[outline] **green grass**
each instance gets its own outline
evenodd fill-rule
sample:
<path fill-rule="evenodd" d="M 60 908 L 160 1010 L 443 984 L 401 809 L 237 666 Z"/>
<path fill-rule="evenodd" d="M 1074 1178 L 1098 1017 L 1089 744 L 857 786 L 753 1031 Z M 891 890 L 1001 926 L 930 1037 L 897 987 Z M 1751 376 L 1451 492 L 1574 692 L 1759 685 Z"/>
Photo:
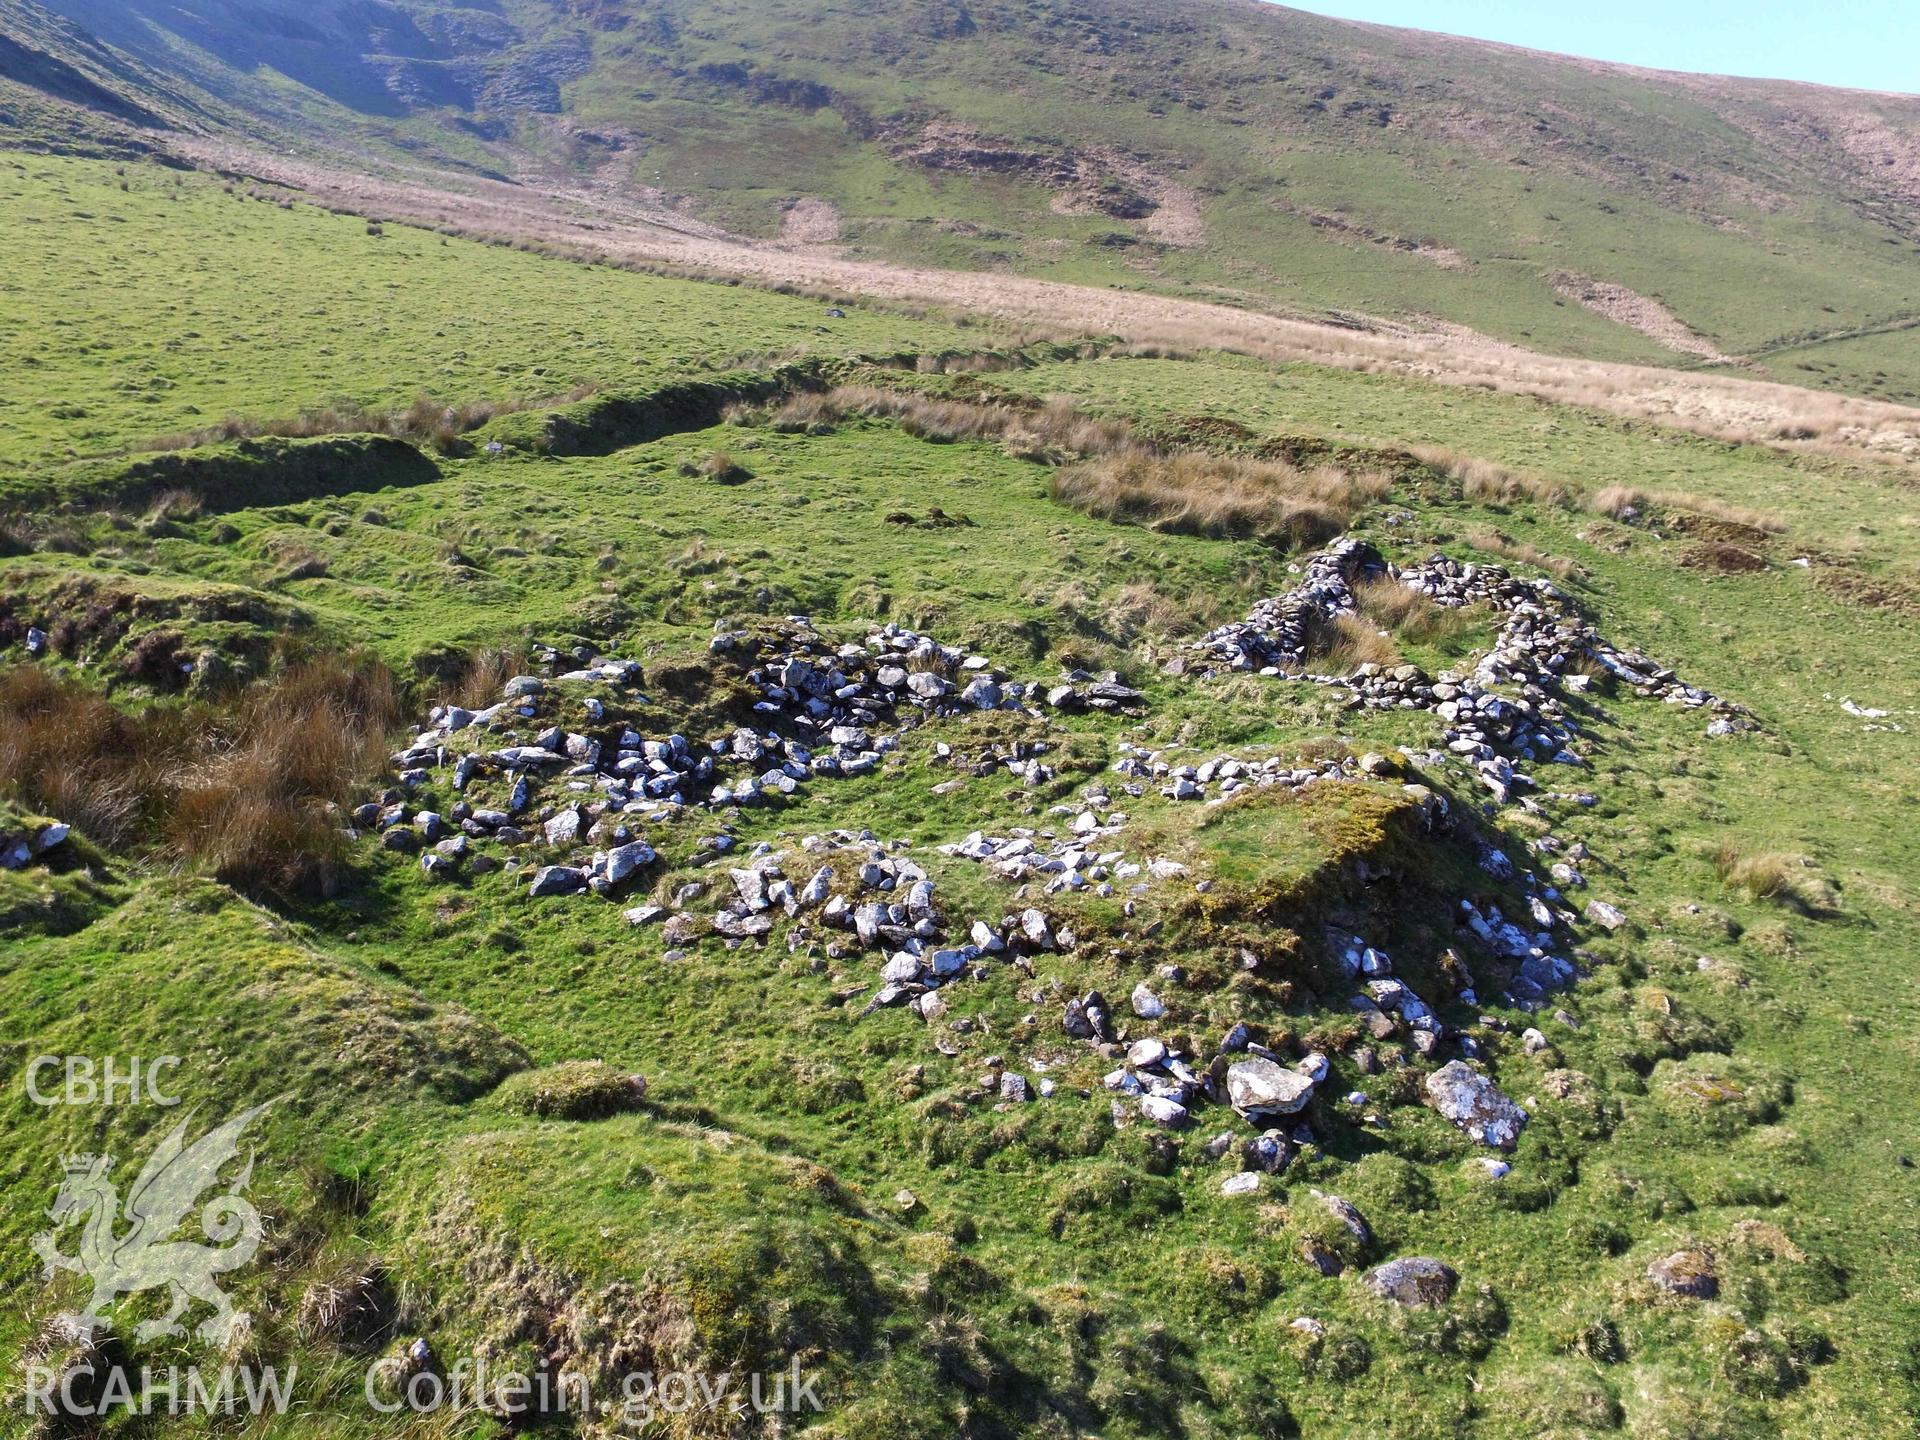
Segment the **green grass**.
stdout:
<path fill-rule="evenodd" d="M 1047 501 L 1047 470 L 981 445 L 930 446 L 880 422 L 860 422 L 822 439 L 714 427 L 593 459 L 546 460 L 515 456 L 447 462 L 443 481 L 173 522 L 159 535 L 105 532 L 122 556 L 100 561 L 95 580 L 144 592 L 235 589 L 288 605 L 329 633 L 354 633 L 402 663 L 425 651 L 505 634 L 625 633 L 644 649 L 741 612 L 812 613 L 824 621 L 884 617 L 976 640 L 1014 658 L 1037 647 L 1040 636 L 1078 637 L 1094 654 L 1123 636 L 1108 613 L 1127 584 L 1146 576 L 1159 593 L 1181 602 L 1241 588 L 1248 570 L 1278 576 L 1279 565 L 1259 548 L 1115 529 Z M 64 557 L 22 557 L 5 564 L 13 586 L 38 593 L 72 568 Z M 680 472 L 723 446 L 754 473 L 733 486 Z M 888 515 L 924 517 L 933 504 L 972 523 L 954 529 L 900 525 Z M 318 561 L 318 578 L 285 579 L 293 559 Z"/>
<path fill-rule="evenodd" d="M 1874 536 L 1908 528 L 1910 486 L 1899 468 L 1853 465 L 1812 457 L 1790 461 L 1767 448 L 1694 437 L 1577 408 L 1470 390 L 1447 391 L 1398 377 L 1340 374 L 1312 365 L 1265 366 L 1251 360 L 1217 360 L 1201 366 L 1161 360 L 1116 359 L 1089 364 L 1039 366 L 999 378 L 1007 387 L 1033 394 L 1065 394 L 1098 407 L 1166 416 L 1213 415 L 1260 430 L 1395 447 L 1437 445 L 1595 493 L 1616 483 L 1693 493 L 1779 515 L 1805 544 L 1827 549 L 1861 548 L 1893 555 L 1894 536 L 1876 547 Z M 1900 560 L 1911 566 L 1912 549 L 1900 541 Z"/>
<path fill-rule="evenodd" d="M 1712 102 L 1646 78 L 1557 67 L 1484 52 L 1451 59 L 1424 37 L 1359 36 L 1317 16 L 1201 11 L 1179 14 L 1118 2 L 1067 15 L 986 8 L 965 42 L 943 42 L 932 15 L 821 16 L 817 6 L 716 3 L 670 40 L 612 53 L 568 97 L 581 113 L 619 124 L 659 113 L 667 139 L 642 166 L 644 179 L 685 186 L 732 222 L 803 192 L 833 198 L 849 216 L 900 216 L 899 195 L 914 196 L 929 182 L 896 161 L 882 195 L 864 182 L 877 157 L 839 129 L 834 111 L 786 112 L 684 74 L 700 61 L 739 62 L 832 88 L 838 105 L 893 117 L 910 98 L 1015 146 L 1114 145 L 1150 157 L 1149 166 L 1197 187 L 1212 235 L 1203 250 L 1091 251 L 1049 211 L 1044 194 L 1016 195 L 994 179 L 935 174 L 941 219 L 991 219 L 997 240 L 974 255 L 897 229 L 862 233 L 880 255 L 1167 288 L 1225 288 L 1310 314 L 1343 308 L 1395 315 L 1437 314 L 1511 340 L 1603 358 L 1673 360 L 1671 353 L 1556 296 L 1545 277 L 1561 268 L 1598 275 L 1656 297 L 1735 354 L 1792 331 L 1845 329 L 1834 316 L 1885 319 L 1912 306 L 1911 242 L 1840 199 L 1846 183 L 1783 146 L 1754 138 L 1744 97 Z M 1332 213 L 1381 233 L 1446 246 L 1468 258 L 1454 271 L 1380 246 L 1330 238 L 1304 221 L 1308 213 Z M 742 145 L 714 155 L 710 137 L 735 130 L 781 134 L 782 172 L 769 188 Z M 1484 109 L 1489 136 L 1476 145 L 1436 111 Z M 665 117 L 698 96 L 703 124 L 690 135 Z M 1395 111 L 1385 128 L 1340 113 L 1349 103 Z M 1053 45 L 1083 53 L 1063 65 L 1033 63 Z M 613 79 L 640 77 L 643 98 Z M 1105 230 L 1142 228 L 1092 217 Z"/>
<path fill-rule="evenodd" d="M 1914 326 L 1911 320 L 1891 322 L 1885 330 L 1791 345 L 1769 354 L 1764 362 L 1775 376 L 1790 383 L 1829 389 L 1856 389 L 1861 393 L 1909 405 L 1920 399 L 1920 391 L 1907 367 Z"/>
<path fill-rule="evenodd" d="M 230 415 L 271 421 L 334 405 L 403 408 L 422 392 L 446 404 L 563 396 L 578 384 L 632 389 L 749 354 L 976 348 L 980 341 L 960 330 L 853 307 L 845 320 L 826 319 L 824 303 L 568 264 L 397 225 L 371 236 L 364 220 L 297 203 L 289 211 L 201 175 L 135 163 L 120 168 L 86 160 L 0 153 L 0 222 L 13 237 L 0 281 L 12 303 L 0 339 L 0 360 L 15 377 L 0 413 L 0 464 L 10 468 L 123 451 L 166 435 L 214 426 Z"/>
<path fill-rule="evenodd" d="M 1730 354 L 1763 353 L 1820 336 L 1821 383 L 1856 393 L 1909 397 L 1920 383 L 1910 347 L 1861 345 L 1841 337 L 1908 319 L 1919 309 L 1910 206 L 1832 135 L 1911 136 L 1912 108 L 1880 98 L 1799 99 L 1757 82 L 1701 87 L 1644 72 L 1605 69 L 1282 10 L 1110 0 L 1077 8 L 928 3 L 899 9 L 841 0 L 686 0 L 664 11 L 578 12 L 520 2 L 497 12 L 519 43 L 461 48 L 423 70 L 455 88 L 412 110 L 397 104 L 386 83 L 393 54 L 446 54 L 407 27 L 442 35 L 444 6 L 404 0 L 389 31 L 349 11 L 327 16 L 318 53 L 297 5 L 247 46 L 158 6 L 78 7 L 80 18 L 175 82 L 164 97 L 149 80 L 106 77 L 167 114 L 192 103 L 270 144 L 403 177 L 425 165 L 500 176 L 538 169 L 680 197 L 701 217 L 745 236 L 771 237 L 798 196 L 837 204 L 856 255 L 1206 295 L 1312 314 L 1359 310 L 1405 318 L 1436 316 L 1521 344 L 1606 359 L 1677 361 L 1676 354 L 1555 294 L 1550 276 L 1575 271 L 1652 295 Z M 1060 214 L 1035 180 L 917 164 L 904 157 L 930 120 L 1033 155 L 1123 156 L 1191 190 L 1209 234 L 1195 249 L 1163 246 L 1141 222 Z M 592 56 L 557 87 L 564 127 L 457 94 L 460 82 L 540 68 L 539 54 L 557 44 Z M 1446 269 L 1357 232 L 1453 250 L 1463 263 Z M 40 143 L 71 144 L 29 98 L 23 131 Z M 35 44 L 62 55 L 73 44 L 17 19 Z M 1314 228 L 1313 217 L 1338 216 L 1348 232 Z M 1137 243 L 1113 248 L 1088 242 L 1115 233 Z"/>
<path fill-rule="evenodd" d="M 657 1364 L 780 1365 L 795 1350 L 825 1375 L 822 1435 L 1252 1435 L 1901 1435 L 1915 1411 L 1920 1272 L 1911 1117 L 1920 1100 L 1910 959 L 1920 942 L 1920 777 L 1908 729 L 1871 728 L 1839 699 L 1898 710 L 1920 687 L 1909 614 L 1847 598 L 1834 576 L 1908 584 L 1920 556 L 1903 476 L 1702 441 L 1508 397 L 1219 357 L 1047 364 L 990 381 L 1150 421 L 1205 412 L 1272 434 L 1448 446 L 1588 490 L 1623 481 L 1779 512 L 1763 571 L 1728 576 L 1684 563 L 1699 542 L 1527 501 L 1492 511 L 1415 469 L 1357 527 L 1401 562 L 1498 530 L 1581 568 L 1565 586 L 1610 637 L 1755 710 L 1759 734 L 1710 742 L 1700 715 L 1617 694 L 1584 709 L 1594 807 L 1548 806 L 1556 835 L 1588 844 L 1590 893 L 1621 905 L 1633 928 L 1589 941 L 1593 973 L 1563 1003 L 1581 1028 L 1500 1011 L 1515 1033 L 1484 1032 L 1504 1088 L 1536 1109 L 1507 1181 L 1488 1183 L 1467 1142 L 1418 1101 L 1419 1064 L 1368 1076 L 1343 1049 L 1312 1118 L 1327 1142 L 1251 1201 L 1225 1198 L 1199 1148 L 1225 1112 L 1165 1150 L 1108 1120 L 1104 1058 L 1057 1035 L 1058 996 L 1096 985 L 1115 999 L 1177 962 L 1160 1031 L 1209 1042 L 1236 1019 L 1328 1047 L 1351 1037 L 1349 1011 L 1314 988 L 1322 926 L 1359 927 L 1427 990 L 1460 893 L 1499 893 L 1473 866 L 1470 832 L 1489 826 L 1515 856 L 1541 820 L 1452 793 L 1467 835 L 1413 837 L 1391 781 L 1217 809 L 1129 797 L 1128 845 L 1187 860 L 1212 889 L 1157 886 L 1132 917 L 1097 897 L 1042 902 L 1083 935 L 1079 949 L 950 992 L 963 1032 L 839 1000 L 873 958 L 696 942 L 680 958 L 599 900 L 533 901 L 504 874 L 435 886 L 410 858 L 365 847 L 338 898 L 264 906 L 75 837 L 69 868 L 0 876 L 0 1044 L 6 1056 L 182 1054 L 181 1087 L 207 1118 L 285 1094 L 259 1125 L 256 1191 L 276 1220 L 274 1258 L 240 1283 L 268 1354 L 301 1360 L 310 1410 L 257 1433 L 370 1437 L 355 1353 L 294 1324 L 303 1290 L 353 1257 L 378 1257 L 408 1298 L 400 1333 L 521 1363 L 563 1341 L 589 1362 L 618 1334 Z M 0 570 L 11 606 L 56 604 L 81 580 L 222 650 L 292 630 L 314 647 L 363 646 L 422 672 L 472 645 L 581 637 L 681 677 L 633 715 L 647 734 L 719 728 L 725 689 L 700 678 L 713 622 L 807 611 L 838 636 L 897 618 L 1043 680 L 1067 663 L 1123 667 L 1149 694 L 1145 719 L 947 720 L 909 732 L 881 775 L 808 785 L 789 807 L 740 812 L 735 854 L 843 826 L 910 841 L 955 916 L 1018 909 L 1008 886 L 931 848 L 977 828 L 1052 827 L 1126 739 L 1196 762 L 1218 753 L 1313 755 L 1429 741 L 1425 717 L 1340 710 L 1317 686 L 1175 679 L 1157 668 L 1172 642 L 1288 584 L 1285 554 L 1095 521 L 1049 501 L 1044 465 L 863 420 L 814 437 L 728 424 L 590 456 L 448 457 L 421 483 L 168 516 L 54 513 L 67 547 L 11 556 Z M 747 291 L 663 282 L 455 243 L 447 249 L 526 313 L 582 316 L 559 330 L 508 322 L 457 286 L 401 287 L 380 333 L 329 342 L 319 316 L 219 357 L 167 351 L 177 386 L 152 407 L 112 388 L 134 351 L 65 352 L 59 372 L 110 450 L 242 386 L 250 409 L 287 414 L 341 384 L 367 403 L 411 397 L 418 364 L 452 363 L 480 393 L 534 394 L 528 367 L 634 387 L 706 361 L 781 345 L 818 307 Z M 172 1120 L 154 1110 L 37 1110 L 14 1083 L 0 1099 L 13 1147 L 0 1181 L 0 1352 L 8 1385 L 38 1318 L 77 1297 L 31 1259 L 60 1154 L 85 1148 L 141 1157 Z M 383 295 L 394 266 L 439 264 L 438 238 L 238 201 L 196 184 L 152 209 L 215 254 L 256 256 L 218 294 L 229 324 L 281 302 L 264 255 L 283 245 L 350 295 Z M 1440 1255 L 1464 1278 L 1445 1313 L 1400 1315 L 1301 1261 L 1300 1242 L 1327 1230 L 1312 1188 L 1348 1197 L 1373 1223 L 1376 1256 Z M 48 229 L 35 261 L 39 288 L 137 319 L 171 302 L 163 251 L 101 291 L 92 231 Z M 580 1060 L 647 1076 L 645 1103 L 602 1120 L 540 1119 L 515 1099 Z M 1728 887 L 1717 862 L 1726 845 L 1811 858 L 1836 904 L 1813 915 Z M 40 460 L 78 439 L 35 418 L 43 371 L 15 366 L 1 392 L 23 478 L 57 488 L 77 472 Z M 1722 1298 L 1704 1307 L 1654 1298 L 1647 1262 L 1699 1242 L 1718 1250 Z M 1059 777 L 1038 787 L 956 771 L 937 754 L 1042 737 Z M 35 160 L 12 185 L 43 213 L 116 188 L 109 165 Z M 1053 1098 L 1011 1112 L 966 1099 L 991 1056 L 1059 1083 Z M 658 827 L 659 893 L 725 869 L 694 860 L 715 816 Z M 964 336 L 877 314 L 810 344 L 955 344 Z M 752 474 L 727 486 L 681 469 L 722 448 Z M 1361 1127 L 1337 1098 L 1355 1088 L 1386 1123 Z M 971 527 L 899 525 L 937 505 Z M 1171 602 L 1172 620 L 1139 621 L 1143 591 Z M 1524 1023 L 1549 1033 L 1551 1055 L 1521 1052 Z M 1300 1315 L 1329 1326 L 1317 1346 L 1289 1325 Z M 228 1433 L 188 1422 L 128 1433 Z"/>

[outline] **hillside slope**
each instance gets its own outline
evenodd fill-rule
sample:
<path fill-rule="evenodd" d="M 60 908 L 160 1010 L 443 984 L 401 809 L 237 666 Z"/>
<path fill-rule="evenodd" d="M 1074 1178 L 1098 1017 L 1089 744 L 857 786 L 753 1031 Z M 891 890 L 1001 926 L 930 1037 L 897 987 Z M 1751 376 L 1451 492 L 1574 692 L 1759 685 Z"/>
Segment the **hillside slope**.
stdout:
<path fill-rule="evenodd" d="M 9 1418 L 7 1436 L 754 1440 L 1805 1439 L 1906 1435 L 1920 1407 L 1916 1016 L 1920 538 L 1910 466 L 1698 436 L 1526 396 L 1247 355 L 1001 341 L 985 328 L 584 264 L 341 213 L 154 162 L 0 153 L 0 291 L 18 297 L 0 347 L 0 1104 L 12 1145 L 0 1191 L 0 1394 L 54 1372 L 74 1396 Z M 118 1194 L 190 1111 L 192 1132 L 261 1105 L 242 1165 L 267 1243 L 221 1282 L 244 1327 L 201 1297 L 171 1337 L 160 1287 L 124 1294 L 93 1327 L 84 1245 Z M 229 1362 L 290 1376 L 284 1413 L 171 1416 L 102 1401 L 123 1378 Z M 735 1385 L 792 1367 L 818 1377 L 819 1414 L 626 1413 L 630 1382 L 692 1373 Z M 167 1105 L 36 1102 L 19 1072 L 36 1056 L 180 1057 Z M 578 1375 L 604 1410 L 513 1416 L 505 1379 Z M 386 1412 L 400 1376 L 490 1381 L 460 1414 Z"/>
<path fill-rule="evenodd" d="M 464 9 L 423 0 L 218 3 L 188 11 L 153 0 L 53 0 L 66 30 L 30 0 L 5 0 L 0 31 L 105 87 L 116 100 L 182 125 L 392 174 L 400 167 L 560 186 L 613 213 L 664 210 L 749 239 L 867 259 L 1140 287 L 1292 313 L 1436 317 L 1535 348 L 1596 358 L 1694 366 L 1741 360 L 1781 379 L 1906 401 L 1920 396 L 1920 366 L 1904 333 L 1920 316 L 1920 98 L 1662 74 L 1318 17 L 1247 0 L 1164 6 L 1129 0 L 1064 5 L 858 0 L 514 0 Z M 0 74 L 41 84 L 17 62 Z"/>

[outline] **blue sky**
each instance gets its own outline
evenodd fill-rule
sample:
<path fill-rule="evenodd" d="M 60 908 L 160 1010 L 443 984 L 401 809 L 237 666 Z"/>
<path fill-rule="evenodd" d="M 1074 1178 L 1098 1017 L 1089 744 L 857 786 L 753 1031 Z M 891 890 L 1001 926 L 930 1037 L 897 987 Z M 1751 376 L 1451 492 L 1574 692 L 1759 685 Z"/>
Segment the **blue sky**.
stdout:
<path fill-rule="evenodd" d="M 1667 0 L 1289 0 L 1295 7 L 1329 15 L 1498 41 L 1574 55 L 1666 69 L 1811 81 L 1825 84 L 1920 93 L 1920 4 L 1913 0 Z"/>

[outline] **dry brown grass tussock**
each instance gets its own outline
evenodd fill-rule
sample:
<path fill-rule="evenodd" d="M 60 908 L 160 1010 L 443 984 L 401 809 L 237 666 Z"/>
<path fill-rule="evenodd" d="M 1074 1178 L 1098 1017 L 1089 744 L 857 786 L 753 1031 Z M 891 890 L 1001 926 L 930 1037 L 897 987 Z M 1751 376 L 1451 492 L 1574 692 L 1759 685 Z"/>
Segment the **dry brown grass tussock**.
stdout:
<path fill-rule="evenodd" d="M 1354 587 L 1359 614 L 1378 628 L 1389 630 L 1398 638 L 1411 642 L 1439 643 L 1462 636 L 1471 624 L 1471 613 L 1464 607 L 1446 607 L 1438 604 L 1425 594 L 1399 581 L 1384 576 L 1370 580 L 1363 580 Z"/>
<path fill-rule="evenodd" d="M 1281 463 L 1185 451 L 1169 455 L 1136 449 L 1097 457 L 1056 470 L 1052 484 L 1053 498 L 1099 518 L 1138 524 L 1164 531 L 1215 538 L 1250 538 L 1290 548 L 1319 544 L 1339 533 L 1364 505 L 1386 493 L 1386 478 L 1372 471 L 1356 476 L 1325 466 L 1306 472 Z"/>
<path fill-rule="evenodd" d="M 1553 554 L 1491 527 L 1472 527 L 1464 534 L 1467 541 L 1477 549 L 1504 559 L 1541 569 L 1561 579 L 1570 578 L 1580 572 L 1580 567 L 1571 559 Z"/>
<path fill-rule="evenodd" d="M 822 434 L 831 430 L 842 418 L 841 412 L 828 393 L 822 392 L 802 392 L 788 398 L 772 410 L 767 422 L 776 432 L 784 433 Z"/>
<path fill-rule="evenodd" d="M 1776 852 L 1747 855 L 1729 841 L 1720 847 L 1714 857 L 1715 868 L 1724 883 L 1755 900 L 1772 900 L 1809 914 L 1831 909 L 1836 900 L 1830 887 L 1805 857 Z"/>
<path fill-rule="evenodd" d="M 69 821 L 99 844 L 151 854 L 182 869 L 201 871 L 249 892 L 328 893 L 346 853 L 343 810 L 356 788 L 380 773 L 387 737 L 405 713 L 393 676 L 379 664 L 318 660 L 300 664 L 225 701 L 153 707 L 135 716 L 76 681 L 24 666 L 0 674 L 0 787 L 30 807 Z"/>
<path fill-rule="evenodd" d="M 1458 483 L 1463 499 L 1481 504 L 1503 505 L 1525 500 L 1552 505 L 1565 505 L 1571 501 L 1571 490 L 1563 483 L 1520 473 L 1498 464 L 1448 447 L 1434 446 L 1415 446 L 1411 453 L 1430 469 Z"/>
<path fill-rule="evenodd" d="M 1401 656 L 1392 638 L 1385 634 L 1365 617 L 1347 614 L 1322 619 L 1309 627 L 1307 654 L 1326 674 L 1349 674 L 1363 664 L 1388 665 L 1398 664 Z"/>
<path fill-rule="evenodd" d="M 1775 514 L 1733 505 L 1691 492 L 1659 490 L 1650 491 L 1627 485 L 1614 485 L 1595 492 L 1589 503 L 1591 509 L 1616 521 L 1622 521 L 1655 508 L 1685 511 L 1748 529 L 1777 534 L 1787 530 L 1786 522 Z"/>
<path fill-rule="evenodd" d="M 1177 595 L 1166 592 L 1150 580 L 1138 579 L 1127 582 L 1107 597 L 1099 615 L 1116 640 L 1130 643 L 1141 639 L 1161 639 L 1197 634 L 1243 612 L 1254 587 L 1243 585 L 1237 597 L 1214 586 L 1202 586 Z"/>
<path fill-rule="evenodd" d="M 516 650 L 503 647 L 478 648 L 465 655 L 437 697 L 437 703 L 455 705 L 468 709 L 480 709 L 499 701 L 508 680 L 526 670 L 525 660 Z"/>
<path fill-rule="evenodd" d="M 752 478 L 752 472 L 737 461 L 730 452 L 723 450 L 714 450 L 698 460 L 687 459 L 680 465 L 681 473 L 706 479 L 723 484 L 733 484 Z"/>

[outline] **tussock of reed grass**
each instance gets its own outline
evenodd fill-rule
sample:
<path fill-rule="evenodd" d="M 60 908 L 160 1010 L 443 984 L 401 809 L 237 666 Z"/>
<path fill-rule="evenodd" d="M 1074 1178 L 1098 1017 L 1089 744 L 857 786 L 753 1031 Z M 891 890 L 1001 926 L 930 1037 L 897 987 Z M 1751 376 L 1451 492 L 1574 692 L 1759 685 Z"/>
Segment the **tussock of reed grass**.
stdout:
<path fill-rule="evenodd" d="M 1809 914 L 1833 908 L 1834 896 L 1830 888 L 1804 857 L 1776 852 L 1745 854 L 1730 842 L 1720 846 L 1714 857 L 1715 868 L 1723 883 L 1755 900 L 1772 900 Z"/>
<path fill-rule="evenodd" d="M 1348 674 L 1365 664 L 1392 665 L 1401 661 L 1400 653 L 1391 638 L 1362 616 L 1349 614 L 1322 618 L 1308 628 L 1307 653 L 1318 669 L 1330 674 Z"/>
<path fill-rule="evenodd" d="M 1371 473 L 1351 475 L 1328 466 L 1305 472 L 1282 463 L 1184 452 L 1168 455 L 1136 450 L 1088 460 L 1056 471 L 1051 488 L 1055 499 L 1103 519 L 1128 522 L 1170 532 L 1216 538 L 1252 538 L 1291 549 L 1321 543 L 1339 533 L 1364 505 L 1384 495 L 1386 477 Z"/>
<path fill-rule="evenodd" d="M 526 669 L 520 654 L 509 648 L 496 647 L 473 650 L 465 656 L 437 698 L 438 703 L 455 705 L 469 709 L 480 709 L 499 701 L 508 680 Z"/>
<path fill-rule="evenodd" d="M 1782 533 L 1788 528 L 1783 520 L 1775 514 L 1729 504 L 1710 497 L 1682 491 L 1650 491 L 1628 485 L 1614 485 L 1595 492 L 1589 503 L 1591 509 L 1618 522 L 1654 508 L 1683 511 L 1766 533 Z"/>
<path fill-rule="evenodd" d="M 149 853 L 182 869 L 202 871 L 249 892 L 329 893 L 345 853 L 342 810 L 357 787 L 380 773 L 386 737 L 405 714 L 393 676 L 378 664 L 318 660 L 295 665 L 274 679 L 222 701 L 151 707 L 136 716 L 86 686 L 30 666 L 0 673 L 0 787 L 35 809 L 72 822 L 92 839 L 111 848 Z"/>
<path fill-rule="evenodd" d="M 1564 505 L 1571 501 L 1571 493 L 1566 484 L 1516 472 L 1496 463 L 1449 448 L 1437 446 L 1417 446 L 1411 451 L 1421 463 L 1437 473 L 1458 483 L 1462 498 L 1480 504 L 1503 505 L 1525 500 L 1552 505 Z"/>
<path fill-rule="evenodd" d="M 752 472 L 736 461 L 730 452 L 716 449 L 697 461 L 687 460 L 680 467 L 683 474 L 701 477 L 721 484 L 732 484 L 751 478 Z"/>
<path fill-rule="evenodd" d="M 777 432 L 786 433 L 824 434 L 832 430 L 842 417 L 840 410 L 829 394 L 821 392 L 803 392 L 788 398 L 774 409 L 768 417 L 768 424 Z"/>
<path fill-rule="evenodd" d="M 372 1345 L 386 1337 L 393 1324 L 395 1305 L 386 1268 L 377 1261 L 363 1261 L 351 1264 L 337 1264 L 330 1272 L 312 1282 L 303 1293 L 296 1314 L 296 1330 L 303 1339 L 331 1341 L 351 1348 Z"/>
<path fill-rule="evenodd" d="M 1132 580 L 1107 597 L 1101 615 L 1108 630 L 1118 639 L 1130 642 L 1141 638 L 1179 636 L 1203 630 L 1234 612 L 1233 607 L 1223 604 L 1217 591 L 1205 588 L 1179 596 L 1169 595 L 1149 580 Z"/>
<path fill-rule="evenodd" d="M 1354 587 L 1360 615 L 1377 627 L 1393 632 L 1396 637 L 1411 642 L 1440 643 L 1465 634 L 1471 623 L 1468 611 L 1461 607 L 1443 607 L 1422 592 L 1391 578 L 1382 577 L 1372 580 L 1363 580 Z"/>

